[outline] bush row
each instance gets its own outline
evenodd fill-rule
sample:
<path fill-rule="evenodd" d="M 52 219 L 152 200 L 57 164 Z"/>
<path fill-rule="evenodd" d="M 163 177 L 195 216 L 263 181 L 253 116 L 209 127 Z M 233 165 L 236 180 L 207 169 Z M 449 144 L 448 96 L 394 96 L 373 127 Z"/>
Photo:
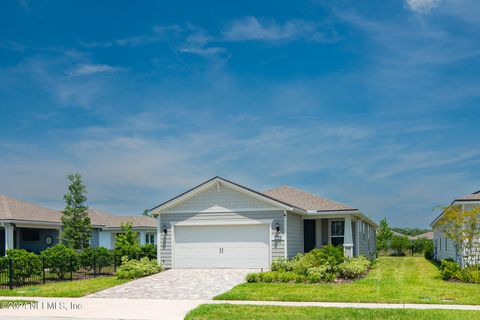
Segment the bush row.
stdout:
<path fill-rule="evenodd" d="M 315 249 L 306 254 L 299 254 L 291 259 L 280 259 L 271 264 L 271 271 L 251 274 L 247 275 L 247 282 L 305 282 L 309 283 L 332 282 L 338 278 L 349 279 L 355 279 L 365 274 L 371 266 L 371 261 L 362 256 L 357 258 L 345 259 L 342 248 L 328 245 L 319 249 Z"/>
<path fill-rule="evenodd" d="M 60 279 L 64 279 L 68 273 L 77 271 L 81 268 L 87 272 L 101 274 L 103 268 L 114 265 L 114 258 L 117 253 L 113 250 L 109 250 L 103 247 L 88 247 L 79 252 L 62 244 L 57 244 L 42 252 L 38 255 L 27 251 L 23 249 L 9 249 L 5 257 L 0 258 L 0 272 L 5 272 L 9 267 L 9 260 L 12 259 L 13 275 L 14 281 L 18 283 L 24 283 L 27 278 L 41 275 L 43 268 L 47 269 L 54 274 Z M 126 258 L 132 258 L 144 256 L 156 262 L 156 247 L 152 244 L 148 244 L 140 247 L 141 250 L 132 257 Z M 117 264 L 122 263 L 118 259 Z"/>
<path fill-rule="evenodd" d="M 467 283 L 475 283 L 480 284 L 480 265 L 468 266 L 464 268 L 461 268 L 460 265 L 451 259 L 442 259 L 440 267 L 440 271 L 443 279 L 448 280 L 452 279 Z"/>
<path fill-rule="evenodd" d="M 156 260 L 150 260 L 147 256 L 139 260 L 129 260 L 127 256 L 123 256 L 122 259 L 122 263 L 120 267 L 117 272 L 117 277 L 120 279 L 134 279 L 143 277 L 147 276 L 163 271 L 162 265 L 161 267 Z"/>

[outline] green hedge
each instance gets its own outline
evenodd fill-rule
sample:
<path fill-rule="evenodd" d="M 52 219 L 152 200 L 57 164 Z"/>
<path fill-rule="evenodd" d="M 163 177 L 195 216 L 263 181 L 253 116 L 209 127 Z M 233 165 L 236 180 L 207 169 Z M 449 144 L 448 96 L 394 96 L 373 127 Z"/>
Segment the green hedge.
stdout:
<path fill-rule="evenodd" d="M 364 257 L 353 258 L 345 260 L 342 247 L 336 247 L 331 245 L 327 245 L 319 249 L 315 249 L 306 254 L 299 254 L 291 259 L 280 259 L 273 262 L 269 272 L 254 273 L 247 275 L 247 282 L 304 282 L 309 283 L 332 282 L 338 278 L 349 279 L 354 279 L 362 276 L 366 274 L 372 265 L 371 261 Z"/>

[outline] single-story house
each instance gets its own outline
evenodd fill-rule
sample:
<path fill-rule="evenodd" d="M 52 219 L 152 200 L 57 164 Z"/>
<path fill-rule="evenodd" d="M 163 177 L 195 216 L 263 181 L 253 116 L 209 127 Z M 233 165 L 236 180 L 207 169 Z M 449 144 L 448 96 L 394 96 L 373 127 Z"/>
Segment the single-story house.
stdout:
<path fill-rule="evenodd" d="M 284 186 L 260 192 L 219 177 L 215 177 L 151 209 L 152 215 L 158 219 L 157 259 L 167 268 L 269 268 L 273 260 L 280 258 L 291 258 L 299 253 L 303 253 L 330 243 L 343 246 L 345 256 L 350 257 L 362 255 L 373 258 L 376 254 L 376 232 L 377 224 L 358 209 L 288 186 Z"/>
<path fill-rule="evenodd" d="M 409 237 L 410 240 L 418 240 L 422 239 L 433 240 L 433 231 L 429 231 L 425 233 L 424 233 L 414 236 Z"/>
<path fill-rule="evenodd" d="M 12 248 L 19 248 L 38 253 L 59 242 L 59 237 L 62 225 L 61 222 L 61 211 L 53 210 L 27 202 L 11 198 L 4 195 L 0 195 L 0 254 L 5 256 L 5 251 Z M 106 213 L 93 209 L 87 210 L 93 226 L 91 241 L 91 246 L 102 246 L 113 250 L 116 235 L 121 232 L 121 223 L 132 222 L 133 226 L 133 230 L 139 233 L 140 244 L 151 243 L 156 244 L 156 232 L 157 228 L 155 219 L 145 216 L 119 216 Z"/>
<path fill-rule="evenodd" d="M 442 232 L 438 225 L 439 220 L 443 215 L 443 211 L 430 225 L 434 230 L 433 234 L 434 250 L 434 259 L 438 261 L 445 259 L 451 258 L 452 259 L 461 265 L 464 265 L 464 261 L 462 261 L 462 255 L 456 252 L 453 241 L 445 237 Z M 480 207 L 480 191 L 478 191 L 456 199 L 450 205 L 459 205 L 462 212 L 474 209 Z"/>

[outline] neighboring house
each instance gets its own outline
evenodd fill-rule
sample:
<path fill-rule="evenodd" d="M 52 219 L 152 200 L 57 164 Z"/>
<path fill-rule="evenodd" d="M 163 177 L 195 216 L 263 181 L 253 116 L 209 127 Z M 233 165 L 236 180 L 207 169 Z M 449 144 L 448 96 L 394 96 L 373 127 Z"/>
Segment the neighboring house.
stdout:
<path fill-rule="evenodd" d="M 359 210 L 315 195 L 301 190 L 286 186 L 259 192 L 219 177 L 215 177 L 152 209 L 152 213 L 158 220 L 158 261 L 168 268 L 269 268 L 273 260 L 280 258 L 291 258 L 299 253 L 303 253 L 330 243 L 343 246 L 345 256 L 350 257 L 361 255 L 372 257 L 376 255 L 376 232 L 377 224 Z"/>
<path fill-rule="evenodd" d="M 59 237 L 61 229 L 61 211 L 53 210 L 2 195 L 0 195 L 0 254 L 4 256 L 6 249 L 19 248 L 38 253 L 59 242 Z M 152 218 L 144 216 L 118 216 L 100 212 L 94 209 L 88 211 L 93 227 L 91 241 L 91 246 L 102 246 L 113 250 L 116 235 L 121 232 L 120 225 L 129 221 L 133 223 L 133 230 L 139 233 L 141 244 L 149 243 L 156 244 L 156 220 Z"/>
<path fill-rule="evenodd" d="M 410 236 L 409 239 L 412 240 L 417 240 L 422 239 L 433 240 L 434 234 L 433 230 L 419 235 L 414 236 Z"/>
<path fill-rule="evenodd" d="M 445 259 L 450 258 L 462 265 L 465 263 L 462 260 L 461 255 L 456 252 L 453 241 L 451 239 L 447 239 L 442 233 L 440 228 L 438 228 L 438 222 L 443 215 L 443 211 L 430 225 L 434 229 L 433 233 L 434 251 L 434 259 L 438 261 Z M 455 199 L 450 205 L 457 205 L 461 207 L 462 212 L 465 211 L 480 207 L 480 190 L 471 194 Z"/>
<path fill-rule="evenodd" d="M 392 231 L 392 235 L 394 236 L 401 237 L 408 237 L 404 234 L 393 230 L 390 231 Z"/>

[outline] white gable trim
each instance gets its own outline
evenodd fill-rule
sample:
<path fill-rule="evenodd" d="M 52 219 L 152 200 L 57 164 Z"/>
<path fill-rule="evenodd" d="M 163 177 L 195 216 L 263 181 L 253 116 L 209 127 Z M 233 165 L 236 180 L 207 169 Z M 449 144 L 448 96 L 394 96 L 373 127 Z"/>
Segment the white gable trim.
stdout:
<path fill-rule="evenodd" d="M 283 203 L 257 193 L 244 187 L 240 186 L 228 181 L 218 177 L 213 179 L 169 201 L 168 201 L 153 209 L 152 210 L 152 215 L 156 216 L 167 210 L 172 207 L 176 206 L 185 201 L 190 199 L 204 191 L 211 188 L 211 187 L 215 187 L 219 190 L 221 184 L 222 184 L 231 189 L 242 193 L 258 200 L 268 203 L 272 205 L 272 209 L 269 208 L 268 210 L 278 209 L 287 210 L 293 210 L 297 211 L 298 209 L 287 205 Z M 249 210 L 252 211 L 259 211 L 259 209 Z M 248 207 L 241 210 L 247 211 Z M 172 210 L 168 213 L 174 212 L 176 211 Z"/>
<path fill-rule="evenodd" d="M 246 212 L 252 212 L 259 211 L 257 212 L 272 211 L 277 211 L 280 209 L 277 207 L 272 207 L 270 208 L 237 208 L 233 209 L 223 208 L 210 208 L 206 210 L 200 210 L 202 211 L 196 210 L 168 210 L 168 213 L 183 213 L 187 214 L 194 213 L 225 213 Z"/>

